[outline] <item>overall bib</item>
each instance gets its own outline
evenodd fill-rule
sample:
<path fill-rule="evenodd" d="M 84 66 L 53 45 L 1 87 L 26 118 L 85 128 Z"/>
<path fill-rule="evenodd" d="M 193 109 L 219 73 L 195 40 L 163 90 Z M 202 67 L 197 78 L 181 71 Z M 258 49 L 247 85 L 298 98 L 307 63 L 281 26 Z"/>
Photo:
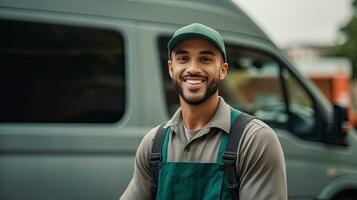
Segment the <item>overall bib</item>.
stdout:
<path fill-rule="evenodd" d="M 161 200 L 175 200 L 173 199 L 182 200 L 217 200 L 221 199 L 224 200 L 233 199 L 229 190 L 226 176 L 224 172 L 224 167 L 222 157 L 228 142 L 228 134 L 222 134 L 218 152 L 217 154 L 216 163 L 196 163 L 174 162 L 167 162 L 167 151 L 169 139 L 169 135 L 171 131 L 169 127 L 166 130 L 164 141 L 162 148 L 162 162 L 159 170 L 158 185 L 158 189 L 156 199 Z M 241 112 L 236 110 L 231 110 L 231 125 Z"/>

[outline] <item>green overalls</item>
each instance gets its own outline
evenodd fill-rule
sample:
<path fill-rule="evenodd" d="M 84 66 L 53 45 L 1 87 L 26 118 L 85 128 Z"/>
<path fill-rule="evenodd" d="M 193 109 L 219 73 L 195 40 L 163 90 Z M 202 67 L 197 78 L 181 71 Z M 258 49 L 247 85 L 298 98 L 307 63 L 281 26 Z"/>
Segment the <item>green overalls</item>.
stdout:
<path fill-rule="evenodd" d="M 228 134 L 222 134 L 216 161 L 216 163 L 196 163 L 174 162 L 167 162 L 167 151 L 171 131 L 169 127 L 166 130 L 164 141 L 162 148 L 162 162 L 159 170 L 158 185 L 157 198 L 155 199 L 162 200 L 174 199 L 181 200 L 207 200 L 232 199 L 227 183 L 227 178 L 225 177 L 222 157 L 228 142 Z M 241 112 L 233 109 L 231 112 L 231 126 L 235 119 L 239 116 Z"/>

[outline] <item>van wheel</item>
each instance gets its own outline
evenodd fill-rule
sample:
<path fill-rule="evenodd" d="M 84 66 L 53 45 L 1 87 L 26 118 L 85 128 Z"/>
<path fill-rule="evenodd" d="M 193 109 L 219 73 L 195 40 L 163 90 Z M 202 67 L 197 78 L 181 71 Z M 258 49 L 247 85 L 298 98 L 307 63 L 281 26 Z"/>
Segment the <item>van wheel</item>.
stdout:
<path fill-rule="evenodd" d="M 357 189 L 349 189 L 344 191 L 343 191 L 338 194 L 333 198 L 331 199 L 334 200 L 356 200 L 357 198 Z"/>

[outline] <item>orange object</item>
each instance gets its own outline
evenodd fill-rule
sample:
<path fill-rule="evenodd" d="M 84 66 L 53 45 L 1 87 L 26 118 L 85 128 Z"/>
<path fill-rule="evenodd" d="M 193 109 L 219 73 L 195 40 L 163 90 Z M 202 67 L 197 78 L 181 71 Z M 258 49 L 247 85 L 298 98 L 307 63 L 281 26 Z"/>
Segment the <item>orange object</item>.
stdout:
<path fill-rule="evenodd" d="M 353 127 L 356 127 L 356 115 L 353 113 L 351 99 L 350 85 L 350 81 L 349 77 L 342 74 L 335 74 L 337 75 L 333 75 L 327 76 L 328 75 L 320 76 L 313 76 L 309 77 L 318 87 L 323 93 L 332 103 L 347 106 L 348 114 L 349 121 Z"/>
<path fill-rule="evenodd" d="M 321 58 L 295 60 L 295 63 L 298 69 L 311 80 L 313 81 L 322 92 L 332 103 L 346 107 L 348 111 L 348 116 L 350 124 L 355 128 L 357 124 L 357 119 L 356 115 L 353 111 L 352 106 L 352 91 L 350 88 L 350 79 L 352 71 L 352 65 L 350 61 L 346 58 L 328 57 L 320 57 Z"/>

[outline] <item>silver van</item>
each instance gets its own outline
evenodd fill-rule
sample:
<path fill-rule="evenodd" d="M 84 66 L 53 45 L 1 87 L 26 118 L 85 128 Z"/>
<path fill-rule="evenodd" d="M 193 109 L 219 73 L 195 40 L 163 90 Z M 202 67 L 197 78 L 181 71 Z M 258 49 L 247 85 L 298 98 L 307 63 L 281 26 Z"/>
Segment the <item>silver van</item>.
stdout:
<path fill-rule="evenodd" d="M 257 116 L 275 129 L 282 144 L 286 160 L 289 199 L 357 199 L 357 135 L 355 130 L 348 128 L 345 108 L 335 105 L 331 105 L 312 84 L 297 72 L 282 53 L 251 19 L 231 1 L 201 0 L 194 1 L 162 0 L 108 0 L 104 1 L 86 0 L 33 0 L 29 1 L 13 0 L 0 0 L 0 200 L 53 200 L 72 199 L 101 200 L 118 199 L 126 187 L 133 173 L 134 157 L 139 142 L 149 129 L 168 119 L 179 105 L 178 100 L 167 72 L 167 54 L 166 45 L 170 36 L 178 27 L 194 22 L 199 22 L 218 29 L 222 34 L 226 42 L 229 71 L 228 75 L 221 85 L 220 93 L 230 105 Z"/>

